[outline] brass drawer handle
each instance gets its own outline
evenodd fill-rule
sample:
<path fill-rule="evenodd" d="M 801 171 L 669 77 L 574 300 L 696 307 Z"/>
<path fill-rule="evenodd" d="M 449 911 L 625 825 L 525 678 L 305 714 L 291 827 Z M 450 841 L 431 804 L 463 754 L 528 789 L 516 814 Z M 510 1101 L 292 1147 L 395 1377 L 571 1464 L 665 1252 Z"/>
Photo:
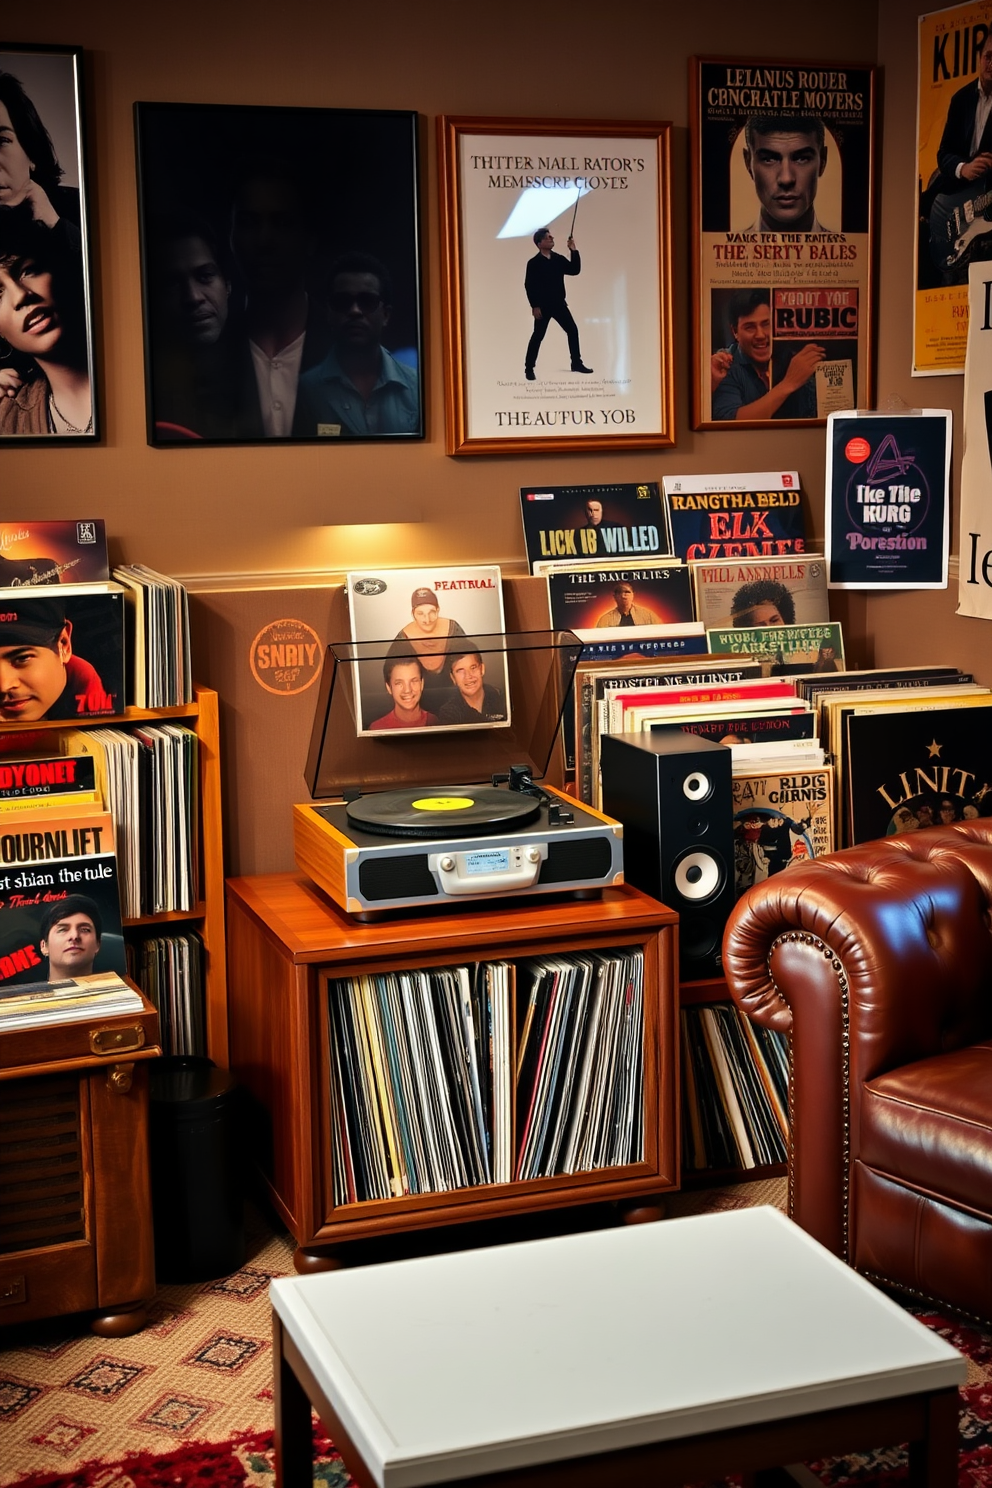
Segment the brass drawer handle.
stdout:
<path fill-rule="evenodd" d="M 145 1029 L 140 1025 L 121 1028 L 106 1028 L 90 1031 L 90 1051 L 95 1054 L 108 1054 L 139 1049 L 145 1044 Z"/>

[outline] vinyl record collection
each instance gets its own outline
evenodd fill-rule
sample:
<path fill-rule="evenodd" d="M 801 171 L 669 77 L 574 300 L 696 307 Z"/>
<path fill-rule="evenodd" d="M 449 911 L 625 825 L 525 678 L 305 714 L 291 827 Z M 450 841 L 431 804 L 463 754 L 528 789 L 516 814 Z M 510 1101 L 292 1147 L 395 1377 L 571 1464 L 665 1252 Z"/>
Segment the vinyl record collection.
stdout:
<path fill-rule="evenodd" d="M 191 701 L 193 696 L 187 591 L 182 584 L 143 565 L 124 565 L 114 570 L 114 580 L 127 591 L 128 609 L 126 620 L 128 653 L 133 659 L 133 694 L 127 698 L 133 706 L 145 708 L 169 707 Z"/>
<path fill-rule="evenodd" d="M 643 1154 L 642 1065 L 643 1005 L 643 952 L 638 950 L 415 970 L 343 979 L 329 983 L 334 1118 L 332 1124 L 335 1204 L 519 1180 L 634 1162 Z"/>
<path fill-rule="evenodd" d="M 785 1037 L 749 1021 L 732 1004 L 716 1003 L 684 1007 L 681 1012 L 683 1124 L 683 1165 L 686 1170 L 753 1168 L 787 1161 L 788 1121 L 788 1058 Z"/>
<path fill-rule="evenodd" d="M 200 935 L 194 931 L 148 937 L 137 944 L 128 944 L 128 974 L 140 985 L 159 1012 L 162 1052 L 168 1055 L 202 1055 L 206 1053 L 204 1018 L 203 960 L 204 948 Z"/>
<path fill-rule="evenodd" d="M 195 732 L 184 726 L 164 723 L 125 730 L 110 727 L 73 731 L 67 742 L 72 751 L 95 756 L 97 780 L 115 824 L 123 916 L 128 919 L 159 913 L 189 911 L 196 905 L 198 888 L 197 817 L 198 741 Z"/>

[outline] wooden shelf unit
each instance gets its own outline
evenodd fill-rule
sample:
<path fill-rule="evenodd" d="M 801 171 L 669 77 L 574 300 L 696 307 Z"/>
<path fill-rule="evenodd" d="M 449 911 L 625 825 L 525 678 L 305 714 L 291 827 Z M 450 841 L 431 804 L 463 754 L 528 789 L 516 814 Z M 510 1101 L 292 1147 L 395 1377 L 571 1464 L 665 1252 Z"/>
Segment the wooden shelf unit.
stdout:
<path fill-rule="evenodd" d="M 274 1205 L 297 1241 L 296 1264 L 301 1271 L 335 1263 L 335 1244 L 383 1234 L 607 1200 L 647 1200 L 679 1185 L 676 1003 L 676 914 L 629 886 L 605 891 L 601 900 L 523 901 L 399 916 L 368 925 L 350 919 L 302 875 L 280 874 L 230 879 L 227 886 L 231 1064 L 266 1128 L 255 1144 L 262 1176 Z M 329 980 L 381 971 L 583 951 L 602 951 L 625 946 L 643 947 L 645 963 L 644 1161 L 623 1166 L 499 1185 L 334 1205 L 331 1166 L 331 1069 L 326 989 Z"/>
<path fill-rule="evenodd" d="M 141 1011 L 0 1034 L 0 1326 L 80 1312 L 94 1312 L 92 1331 L 114 1337 L 136 1332 L 146 1322 L 146 1305 L 155 1294 L 154 1253 L 148 1149 L 148 1061 L 159 1055 L 157 1013 L 145 997 Z"/>
<path fill-rule="evenodd" d="M 67 721 L 44 720 L 32 723 L 0 725 L 0 732 L 36 734 L 40 730 L 64 730 L 68 728 L 127 727 L 134 724 L 176 721 L 187 724 L 198 735 L 199 779 L 198 805 L 201 859 L 200 901 L 191 912 L 168 912 L 124 920 L 124 928 L 168 928 L 179 922 L 196 925 L 204 944 L 204 985 L 207 1052 L 219 1067 L 227 1067 L 229 1055 L 228 1037 L 224 911 L 224 880 L 218 695 L 215 691 L 196 685 L 192 703 L 157 709 L 128 708 L 122 716 L 96 716 Z"/>
<path fill-rule="evenodd" d="M 697 1189 L 760 1181 L 787 1176 L 787 1163 L 761 1165 L 754 1168 L 713 1168 L 697 1170 L 682 1170 L 682 1188 Z M 680 983 L 679 992 L 680 1007 L 695 1006 L 711 1003 L 732 1001 L 725 981 L 721 976 Z"/>

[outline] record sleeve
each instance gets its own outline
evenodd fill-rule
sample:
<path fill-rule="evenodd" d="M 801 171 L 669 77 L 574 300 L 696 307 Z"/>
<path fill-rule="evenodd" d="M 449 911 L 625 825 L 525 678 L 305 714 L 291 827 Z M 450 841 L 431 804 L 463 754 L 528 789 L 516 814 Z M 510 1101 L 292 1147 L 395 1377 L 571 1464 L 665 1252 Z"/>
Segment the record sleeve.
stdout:
<path fill-rule="evenodd" d="M 642 558 L 672 553 L 666 513 L 656 481 L 638 484 L 522 487 L 520 493 L 523 528 L 530 572 L 542 560 L 635 562 Z"/>
<path fill-rule="evenodd" d="M 68 720 L 123 714 L 125 707 L 124 668 L 124 593 L 119 585 L 109 583 L 87 586 L 14 587 L 0 590 L 0 648 L 14 661 L 17 677 L 0 692 L 0 720 L 7 722 L 33 722 L 42 719 Z"/>
<path fill-rule="evenodd" d="M 706 560 L 691 564 L 697 616 L 707 628 L 742 627 L 758 625 L 823 623 L 830 619 L 825 560 L 819 555 L 798 555 L 775 558 L 746 560 Z"/>
<path fill-rule="evenodd" d="M 103 520 L 86 519 L 55 521 L 9 521 L 0 526 L 0 588 L 44 586 L 63 583 L 86 584 L 108 580 L 110 576 L 105 527 Z"/>
<path fill-rule="evenodd" d="M 671 565 L 608 567 L 593 571 L 577 570 L 554 572 L 547 575 L 552 625 L 569 630 L 606 632 L 606 638 L 622 637 L 625 629 L 687 624 L 695 620 L 690 569 L 674 561 Z"/>
<path fill-rule="evenodd" d="M 686 561 L 709 559 L 746 559 L 781 556 L 805 552 L 805 521 L 798 471 L 671 476 L 663 478 L 663 489 L 675 555 Z"/>
<path fill-rule="evenodd" d="M 126 976 L 112 819 L 108 813 L 96 810 L 87 815 L 32 811 L 0 818 L 0 971 L 0 990 L 23 983 L 72 978 L 110 971 Z"/>
<path fill-rule="evenodd" d="M 830 765 L 785 773 L 777 771 L 739 770 L 735 765 L 732 783 L 734 822 L 735 889 L 738 897 L 748 887 L 798 862 L 804 862 L 833 850 L 833 771 Z"/>
<path fill-rule="evenodd" d="M 782 675 L 809 672 L 836 672 L 845 670 L 842 630 L 839 622 L 819 624 L 715 629 L 706 630 L 710 652 L 745 652 L 760 658 L 767 675 Z"/>
<path fill-rule="evenodd" d="M 497 566 L 440 567 L 348 572 L 346 579 L 353 642 L 387 644 L 385 658 L 358 661 L 358 736 L 384 738 L 436 729 L 471 729 L 507 727 L 512 719 L 505 651 L 486 647 L 484 638 L 505 634 L 500 570 Z"/>

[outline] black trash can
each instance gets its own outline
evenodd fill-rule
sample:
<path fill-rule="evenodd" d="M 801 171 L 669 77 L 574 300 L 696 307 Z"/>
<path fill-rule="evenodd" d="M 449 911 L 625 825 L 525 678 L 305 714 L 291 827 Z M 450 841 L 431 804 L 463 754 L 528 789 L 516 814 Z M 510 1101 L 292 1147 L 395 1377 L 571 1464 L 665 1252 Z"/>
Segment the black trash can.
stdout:
<path fill-rule="evenodd" d="M 230 1072 L 217 1068 L 210 1059 L 187 1056 L 167 1056 L 154 1063 L 150 1071 L 150 1143 L 156 1277 L 159 1282 L 180 1282 L 216 1279 L 238 1270 L 245 1261 L 245 1242 L 241 1154 L 237 1137 L 239 1090 Z"/>

